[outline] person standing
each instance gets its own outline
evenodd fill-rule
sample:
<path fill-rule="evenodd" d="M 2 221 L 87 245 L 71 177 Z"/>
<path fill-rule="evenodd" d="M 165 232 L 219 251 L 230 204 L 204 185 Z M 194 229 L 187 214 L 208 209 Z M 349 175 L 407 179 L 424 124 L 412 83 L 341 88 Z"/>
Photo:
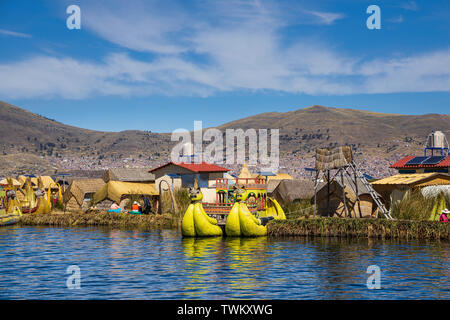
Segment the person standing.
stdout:
<path fill-rule="evenodd" d="M 440 216 L 440 222 L 449 222 L 448 215 L 450 212 L 446 207 L 442 212 Z"/>

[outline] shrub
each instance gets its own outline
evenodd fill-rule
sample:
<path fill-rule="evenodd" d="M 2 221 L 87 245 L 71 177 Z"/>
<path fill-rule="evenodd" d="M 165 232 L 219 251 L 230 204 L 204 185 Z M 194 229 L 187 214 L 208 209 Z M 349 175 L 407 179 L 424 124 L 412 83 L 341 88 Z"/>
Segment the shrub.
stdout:
<path fill-rule="evenodd" d="M 437 201 L 439 201 L 442 195 L 435 197 L 429 197 L 427 198 L 422 195 L 421 191 L 417 189 L 411 192 L 406 193 L 402 200 L 397 202 L 392 205 L 392 215 L 395 219 L 404 220 L 427 220 L 430 218 L 433 208 Z M 449 201 L 450 200 L 446 199 L 446 204 L 448 208 Z"/>

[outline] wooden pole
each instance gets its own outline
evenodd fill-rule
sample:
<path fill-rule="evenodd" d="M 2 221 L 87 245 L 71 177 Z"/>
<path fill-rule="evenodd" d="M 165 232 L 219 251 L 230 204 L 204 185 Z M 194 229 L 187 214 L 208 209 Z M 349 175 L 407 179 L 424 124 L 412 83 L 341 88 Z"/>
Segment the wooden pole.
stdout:
<path fill-rule="evenodd" d="M 355 182 L 356 197 L 357 197 L 358 206 L 360 218 L 362 217 L 362 213 L 361 210 L 359 194 L 358 187 L 357 174 L 355 169 L 353 169 Z"/>
<path fill-rule="evenodd" d="M 317 205 L 317 192 L 318 180 L 319 172 L 320 171 L 316 170 L 316 174 L 314 186 L 314 207 L 313 214 L 314 218 L 316 217 Z"/>
<path fill-rule="evenodd" d="M 327 215 L 330 216 L 330 170 L 327 170 Z"/>
<path fill-rule="evenodd" d="M 344 207 L 345 217 L 349 216 L 348 213 L 347 205 L 346 204 L 345 187 L 343 172 L 343 171 L 342 167 L 339 171 L 340 171 L 341 179 L 342 188 L 343 192 L 343 201 Z"/>

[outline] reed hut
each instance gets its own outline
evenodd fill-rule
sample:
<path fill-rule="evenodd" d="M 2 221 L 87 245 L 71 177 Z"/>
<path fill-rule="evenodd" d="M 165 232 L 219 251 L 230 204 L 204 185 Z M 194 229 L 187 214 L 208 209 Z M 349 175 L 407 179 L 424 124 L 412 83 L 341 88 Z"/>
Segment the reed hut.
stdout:
<path fill-rule="evenodd" d="M 271 196 L 281 203 L 291 203 L 298 202 L 302 200 L 311 200 L 314 195 L 314 181 L 305 179 L 301 179 L 297 180 L 283 180 L 279 182 L 276 188 L 272 191 Z M 278 181 L 276 180 L 272 180 L 267 184 L 269 184 L 273 181 Z M 324 185 L 322 182 L 320 186 Z"/>
<path fill-rule="evenodd" d="M 105 174 L 106 170 L 83 170 L 81 169 L 77 170 L 68 170 L 58 171 L 53 175 L 55 182 L 59 184 L 63 190 L 67 190 L 70 185 L 74 180 L 83 179 L 103 179 Z"/>
<path fill-rule="evenodd" d="M 93 202 L 98 210 L 107 211 L 114 202 L 118 203 L 122 209 L 126 208 L 130 200 L 139 201 L 143 206 L 143 198 L 148 196 L 154 210 L 155 212 L 159 203 L 159 194 L 155 188 L 154 184 L 138 183 L 114 181 L 109 181 L 93 195 Z"/>
<path fill-rule="evenodd" d="M 64 202 L 67 210 L 72 211 L 83 210 L 87 210 L 92 201 L 93 195 L 105 185 L 104 179 L 74 179 L 71 183 L 68 188 L 64 194 Z"/>
<path fill-rule="evenodd" d="M 450 185 L 450 175 L 442 173 L 429 172 L 431 173 L 397 174 L 386 178 L 375 181 L 371 183 L 373 187 L 383 198 L 386 204 L 389 206 L 396 201 L 400 201 L 408 191 L 412 191 L 417 189 L 421 189 L 425 187 L 436 186 L 446 186 Z"/>
<path fill-rule="evenodd" d="M 55 187 L 55 181 L 49 176 L 40 176 L 38 177 L 32 177 L 30 178 L 31 182 L 31 185 L 33 189 L 38 189 L 39 179 L 41 179 L 43 186 L 46 192 L 51 184 L 53 189 L 58 187 Z M 23 188 L 25 184 L 28 177 L 21 175 L 20 175 L 17 180 L 21 183 L 21 188 Z"/>
<path fill-rule="evenodd" d="M 329 203 L 328 200 L 328 187 L 326 183 L 319 186 L 317 193 L 317 211 L 320 216 L 326 216 L 365 218 L 374 217 L 377 207 L 366 186 L 358 179 L 357 183 L 352 179 L 347 176 L 344 176 L 344 184 L 338 180 L 332 180 L 329 184 Z M 311 203 L 313 204 L 314 200 L 312 196 Z"/>
<path fill-rule="evenodd" d="M 280 184 L 282 180 L 272 180 L 267 182 L 266 189 L 267 194 L 269 197 L 273 197 L 273 193 L 277 188 L 279 184 Z"/>
<path fill-rule="evenodd" d="M 6 178 L 0 181 L 0 185 L 8 185 L 9 183 L 8 179 L 11 179 L 11 181 L 13 185 L 14 188 L 17 188 L 22 186 L 22 184 L 17 180 L 13 178 Z"/>
<path fill-rule="evenodd" d="M 133 182 L 134 183 L 146 183 L 155 184 L 155 175 L 149 172 L 148 173 L 148 169 L 134 168 L 114 168 L 106 171 L 104 175 L 104 180 L 107 184 L 110 181 Z"/>
<path fill-rule="evenodd" d="M 21 184 L 21 188 L 24 188 L 26 182 L 28 177 L 27 177 L 23 175 L 19 175 L 17 179 Z M 32 188 L 37 187 L 37 180 L 30 179 L 31 183 Z"/>
<path fill-rule="evenodd" d="M 36 185 L 39 185 L 39 179 L 41 179 L 44 190 L 47 191 L 51 185 L 51 190 L 56 189 L 54 190 L 58 189 L 52 177 L 48 176 L 39 176 L 38 178 L 32 178 L 32 180 L 33 182 L 33 179 L 36 179 Z"/>

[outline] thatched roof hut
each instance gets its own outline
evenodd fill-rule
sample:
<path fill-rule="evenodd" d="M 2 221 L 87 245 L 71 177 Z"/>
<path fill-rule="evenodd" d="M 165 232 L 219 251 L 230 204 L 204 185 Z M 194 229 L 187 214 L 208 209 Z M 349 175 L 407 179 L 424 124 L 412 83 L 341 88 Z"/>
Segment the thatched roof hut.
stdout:
<path fill-rule="evenodd" d="M 394 201 L 401 200 L 407 191 L 433 186 L 450 186 L 450 175 L 443 173 L 429 172 L 431 173 L 398 174 L 375 181 L 371 183 L 374 189 L 381 194 L 387 206 L 390 207 Z"/>
<path fill-rule="evenodd" d="M 37 178 L 31 178 L 32 182 L 34 182 L 33 179 L 36 179 L 36 185 L 39 185 L 39 180 L 43 181 L 42 182 L 43 187 L 46 191 L 52 184 L 52 189 L 57 189 L 57 187 L 55 184 L 54 180 L 49 176 L 40 176 Z"/>
<path fill-rule="evenodd" d="M 51 184 L 52 186 L 53 184 L 52 188 L 57 188 L 54 184 L 55 184 L 54 180 L 49 176 L 40 176 L 38 177 L 34 177 L 30 178 L 32 187 L 35 189 L 36 188 L 38 188 L 39 182 L 39 178 L 42 182 L 43 186 L 43 188 L 47 190 Z M 17 180 L 21 183 L 21 188 L 24 188 L 24 186 L 28 177 L 21 175 L 20 175 Z"/>
<path fill-rule="evenodd" d="M 81 209 L 85 210 L 88 206 L 91 199 L 92 200 L 93 195 L 105 185 L 104 179 L 76 179 L 71 182 L 69 187 L 64 194 L 64 201 L 66 205 L 66 210 L 77 210 Z"/>
<path fill-rule="evenodd" d="M 341 179 L 338 177 L 330 182 L 329 190 L 330 196 L 330 205 L 328 209 L 328 188 L 326 182 L 317 190 L 317 207 L 319 215 L 325 215 L 332 214 L 336 216 L 342 217 L 346 216 L 343 191 L 345 191 L 346 204 L 347 210 L 351 217 L 372 217 L 374 214 L 377 208 L 367 188 L 359 178 L 355 185 L 355 181 L 348 176 L 344 174 L 344 184 L 342 184 Z M 311 203 L 314 203 L 314 197 L 311 198 Z M 359 197 L 360 203 L 358 204 L 357 198 Z"/>
<path fill-rule="evenodd" d="M 28 177 L 27 177 L 23 175 L 19 175 L 17 179 L 21 184 L 21 188 L 23 188 L 26 182 Z M 31 182 L 32 187 L 33 187 L 37 186 L 37 181 L 35 181 L 36 183 L 36 185 L 30 178 Z"/>
<path fill-rule="evenodd" d="M 281 182 L 283 180 L 271 180 L 267 182 L 266 189 L 268 195 L 271 196 Z"/>
<path fill-rule="evenodd" d="M 105 172 L 104 176 L 104 180 L 106 183 L 110 181 L 132 182 L 145 183 L 155 183 L 155 174 L 148 172 L 148 169 L 132 168 L 112 168 Z"/>
<path fill-rule="evenodd" d="M 21 187 L 22 185 L 19 181 L 13 178 L 10 178 L 11 180 L 14 188 L 15 187 Z M 10 179 L 8 178 L 6 178 L 0 181 L 0 185 L 8 185 L 9 183 L 8 179 Z"/>
<path fill-rule="evenodd" d="M 123 207 L 122 201 L 130 198 L 134 196 L 142 196 L 158 197 L 159 194 L 155 188 L 154 184 L 140 183 L 125 182 L 115 181 L 109 181 L 100 189 L 93 195 L 93 201 L 96 205 L 98 209 L 103 210 L 107 210 L 112 203 L 115 202 L 119 204 Z"/>
<path fill-rule="evenodd" d="M 284 180 L 280 181 L 276 188 L 272 193 L 272 197 L 276 199 L 278 202 L 289 203 L 298 201 L 303 200 L 310 200 L 314 195 L 314 181 L 305 179 L 301 180 Z M 322 182 L 319 186 L 319 188 L 324 185 Z M 269 181 L 269 185 L 270 183 L 273 181 Z"/>

